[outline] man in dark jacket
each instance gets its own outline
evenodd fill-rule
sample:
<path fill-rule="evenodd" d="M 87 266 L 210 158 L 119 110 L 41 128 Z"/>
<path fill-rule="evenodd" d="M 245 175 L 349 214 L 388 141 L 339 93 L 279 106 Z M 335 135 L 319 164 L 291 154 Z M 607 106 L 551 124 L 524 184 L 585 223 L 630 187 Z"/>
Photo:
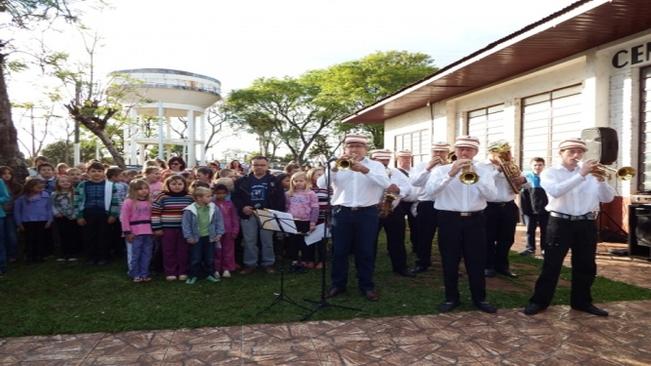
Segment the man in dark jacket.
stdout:
<path fill-rule="evenodd" d="M 526 256 L 535 254 L 535 236 L 536 228 L 540 226 L 540 241 L 541 253 L 544 253 L 546 242 L 546 230 L 549 217 L 549 212 L 545 210 L 545 206 L 549 203 L 546 193 L 540 184 L 540 174 L 545 167 L 545 160 L 539 156 L 531 159 L 531 165 L 532 171 L 525 174 L 528 184 L 520 191 L 520 204 L 523 216 L 524 222 L 527 228 L 527 238 L 526 249 L 519 254 Z"/>
<path fill-rule="evenodd" d="M 273 175 L 268 172 L 269 164 L 268 159 L 263 156 L 257 156 L 252 159 L 252 172 L 237 181 L 232 196 L 232 200 L 236 207 L 240 216 L 244 247 L 244 256 L 243 260 L 245 267 L 240 274 L 247 274 L 253 272 L 259 263 L 269 274 L 274 272 L 273 265 L 275 261 L 275 256 L 273 248 L 273 232 L 262 229 L 258 220 L 254 215 L 254 209 L 266 208 L 281 211 L 285 211 L 285 194 L 282 187 Z M 260 237 L 262 254 L 260 259 L 257 243 Z"/>

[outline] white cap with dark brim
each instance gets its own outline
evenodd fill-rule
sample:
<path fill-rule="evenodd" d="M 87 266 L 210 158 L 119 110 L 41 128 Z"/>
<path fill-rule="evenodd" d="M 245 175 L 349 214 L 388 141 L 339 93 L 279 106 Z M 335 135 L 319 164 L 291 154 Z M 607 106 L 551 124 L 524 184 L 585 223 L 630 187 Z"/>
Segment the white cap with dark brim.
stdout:
<path fill-rule="evenodd" d="M 385 149 L 376 149 L 378 150 L 373 150 L 370 152 L 371 156 L 372 159 L 389 160 L 390 160 L 393 154 L 392 154 L 391 150 Z"/>
<path fill-rule="evenodd" d="M 358 143 L 365 145 L 369 144 L 368 143 L 368 139 L 366 136 L 357 134 L 350 134 L 345 136 L 344 140 L 344 144 L 349 145 L 347 144 Z"/>
<path fill-rule="evenodd" d="M 446 142 L 441 142 L 436 142 L 433 144 L 432 145 L 431 150 L 434 151 L 442 151 L 449 152 L 451 147 L 449 146 L 451 145 Z"/>
<path fill-rule="evenodd" d="M 564 140 L 559 143 L 559 150 L 564 151 L 562 150 L 575 149 L 581 149 L 585 151 L 587 151 L 588 150 L 585 142 L 579 138 L 571 138 L 573 139 L 568 139 Z"/>
<path fill-rule="evenodd" d="M 461 135 L 463 136 L 458 136 L 455 141 L 454 147 L 457 148 L 472 148 L 476 150 L 480 149 L 479 148 L 480 143 L 478 138 L 473 136 L 467 135 Z"/>

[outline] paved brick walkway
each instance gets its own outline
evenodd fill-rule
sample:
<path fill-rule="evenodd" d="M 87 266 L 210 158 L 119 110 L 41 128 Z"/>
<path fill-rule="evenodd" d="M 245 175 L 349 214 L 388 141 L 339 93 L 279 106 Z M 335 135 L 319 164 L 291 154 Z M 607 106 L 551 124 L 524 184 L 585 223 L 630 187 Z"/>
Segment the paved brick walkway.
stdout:
<path fill-rule="evenodd" d="M 565 306 L 554 307 L 534 317 L 528 317 L 516 310 L 502 310 L 496 316 L 473 311 L 440 315 L 263 325 L 168 331 L 130 332 L 114 334 L 95 333 L 90 334 L 0 339 L 0 364 L 43 365 L 205 365 L 451 365 L 455 364 L 484 365 L 649 365 L 651 360 L 651 301 L 606 304 L 611 316 L 605 319 L 570 310 Z"/>
<path fill-rule="evenodd" d="M 534 317 L 527 317 L 517 309 L 499 311 L 496 316 L 477 312 L 457 312 L 439 315 L 264 325 L 119 333 L 115 334 L 100 333 L 0 339 L 0 365 L 261 365 L 497 365 L 651 365 L 651 301 L 611 303 L 603 305 L 612 314 L 607 318 L 600 318 L 571 310 L 566 306 L 556 306 Z M 651 264 L 645 260 L 611 256 L 606 253 L 616 244 L 599 244 L 598 275 L 641 286 L 651 288 Z M 519 227 L 515 250 L 523 249 L 523 228 Z"/>

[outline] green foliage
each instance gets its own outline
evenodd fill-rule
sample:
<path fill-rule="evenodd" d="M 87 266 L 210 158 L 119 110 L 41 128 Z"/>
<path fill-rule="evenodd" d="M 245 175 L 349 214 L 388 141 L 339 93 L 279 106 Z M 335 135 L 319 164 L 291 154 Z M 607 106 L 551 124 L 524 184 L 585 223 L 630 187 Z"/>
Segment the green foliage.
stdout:
<path fill-rule="evenodd" d="M 49 160 L 55 162 L 63 162 L 69 165 L 73 165 L 74 151 L 74 145 L 71 141 L 59 140 L 44 147 L 41 151 L 41 155 L 48 157 Z M 81 161 L 88 161 L 95 158 L 96 141 L 93 139 L 89 140 L 85 138 L 80 144 L 80 155 Z"/>
<path fill-rule="evenodd" d="M 0 282 L 0 293 L 11 296 L 0 296 L 0 337 L 68 333 L 113 332 L 133 330 L 170 329 L 297 321 L 306 313 L 302 310 L 282 302 L 261 314 L 256 314 L 271 303 L 279 285 L 279 275 L 254 274 L 245 276 L 238 275 L 215 284 L 200 280 L 193 287 L 178 281 L 168 282 L 158 275 L 151 283 L 134 284 L 125 277 L 126 265 L 118 261 L 107 267 L 94 267 L 76 263 L 60 263 L 49 261 L 38 265 L 11 265 L 9 273 Z M 353 264 L 351 268 L 348 293 L 330 301 L 336 304 L 359 308 L 360 312 L 329 308 L 314 315 L 314 320 L 430 314 L 435 313 L 437 304 L 443 301 L 443 286 L 437 252 L 433 269 L 413 279 L 396 276 L 392 272 L 383 235 L 381 236 L 376 264 L 375 281 L 381 294 L 381 301 L 372 304 L 357 294 Z M 488 300 L 500 308 L 520 308 L 526 304 L 541 266 L 542 261 L 513 254 L 509 259 L 520 275 L 518 279 L 494 278 L 488 280 Z M 592 289 L 596 303 L 651 299 L 651 290 L 598 277 Z M 306 274 L 290 274 L 286 276 L 285 289 L 293 299 L 319 299 L 320 271 L 311 271 Z M 467 284 L 467 275 L 460 277 L 461 311 L 473 310 Z M 569 304 L 569 290 L 568 284 L 560 282 L 554 304 Z"/>
<path fill-rule="evenodd" d="M 433 72 L 432 59 L 425 54 L 402 51 L 390 51 L 388 52 L 376 52 L 361 59 L 340 64 L 324 69 L 309 71 L 298 77 L 272 78 L 257 79 L 250 87 L 233 91 L 227 100 L 226 107 L 230 123 L 258 135 L 262 143 L 262 149 L 267 151 L 270 145 L 280 142 L 290 150 L 293 156 L 292 160 L 304 162 L 306 157 L 312 155 L 313 144 L 320 144 L 315 150 L 329 157 L 331 145 L 322 143 L 334 140 L 333 135 L 343 134 L 353 128 L 365 130 L 373 136 L 374 146 L 383 147 L 383 127 L 379 125 L 369 125 L 357 126 L 339 124 L 342 118 L 367 105 L 371 104 L 403 87 L 420 79 Z"/>

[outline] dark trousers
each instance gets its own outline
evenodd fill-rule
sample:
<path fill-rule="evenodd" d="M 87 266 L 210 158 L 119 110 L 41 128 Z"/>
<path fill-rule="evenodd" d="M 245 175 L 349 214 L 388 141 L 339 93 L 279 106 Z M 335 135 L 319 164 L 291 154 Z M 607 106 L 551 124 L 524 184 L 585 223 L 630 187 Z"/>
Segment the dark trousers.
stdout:
<path fill-rule="evenodd" d="M 458 212 L 446 211 L 438 211 L 439 235 L 438 244 L 442 262 L 446 301 L 459 301 L 458 278 L 458 269 L 460 260 L 463 256 L 465 266 L 469 281 L 472 299 L 474 303 L 484 301 L 486 296 L 484 271 L 486 256 L 484 246 L 486 234 L 485 228 L 486 222 L 484 214 L 480 213 L 465 217 L 460 216 Z"/>
<path fill-rule="evenodd" d="M 432 244 L 437 228 L 438 223 L 437 216 L 437 211 L 434 207 L 434 201 L 419 201 L 417 208 L 416 225 L 417 229 L 416 248 L 416 254 L 417 258 L 416 265 L 421 267 L 428 268 L 431 264 L 431 258 Z"/>
<path fill-rule="evenodd" d="M 407 223 L 409 230 L 409 239 L 411 243 L 412 252 L 415 253 L 417 245 L 417 232 L 416 217 L 412 213 L 411 208 L 414 202 L 401 201 L 399 204 L 400 208 L 404 214 L 407 218 Z"/>
<path fill-rule="evenodd" d="M 62 257 L 66 259 L 76 257 L 79 252 L 79 227 L 74 219 L 69 219 L 65 217 L 55 218 L 55 223 L 60 241 Z"/>
<path fill-rule="evenodd" d="M 302 261 L 310 262 L 314 262 L 315 258 L 315 251 L 314 246 L 306 246 L 303 233 L 304 234 L 309 231 L 310 223 L 309 221 L 302 221 L 294 220 L 297 230 L 301 234 L 291 234 L 286 237 L 286 258 L 295 261 L 299 259 L 299 251 L 300 253 L 300 257 Z"/>
<path fill-rule="evenodd" d="M 22 224 L 25 230 L 25 236 L 26 252 L 28 260 L 32 262 L 42 261 L 47 252 L 46 251 L 46 247 L 51 240 L 47 235 L 50 231 L 45 228 L 47 221 L 37 221 L 35 222 L 23 222 Z"/>
<path fill-rule="evenodd" d="M 379 220 L 379 225 L 377 235 L 378 236 L 381 229 L 383 228 L 386 234 L 387 244 L 387 249 L 391 262 L 393 272 L 402 272 L 406 270 L 405 230 L 406 228 L 405 217 L 405 213 L 402 206 L 398 205 L 388 216 Z M 377 236 L 376 238 L 376 248 L 377 246 Z"/>
<path fill-rule="evenodd" d="M 214 249 L 215 243 L 211 243 L 208 236 L 204 237 L 200 237 L 198 242 L 194 244 L 190 244 L 190 277 L 205 277 L 214 274 Z"/>
<path fill-rule="evenodd" d="M 341 206 L 337 206 L 333 210 L 332 234 L 333 238 L 333 252 L 331 278 L 332 286 L 342 289 L 346 289 L 348 277 L 348 258 L 350 253 L 354 253 L 359 289 L 363 291 L 371 290 L 375 288 L 373 277 L 375 261 L 375 240 L 378 228 L 378 210 L 376 206 L 372 206 L 356 210 Z"/>
<path fill-rule="evenodd" d="M 91 262 L 108 261 L 110 257 L 109 252 L 110 226 L 108 223 L 108 215 L 105 213 L 99 213 L 85 211 L 84 216 L 86 223 L 84 228 L 85 246 L 87 258 Z"/>
<path fill-rule="evenodd" d="M 546 234 L 549 217 L 548 213 L 541 214 L 523 215 L 523 219 L 526 226 L 526 248 L 531 251 L 535 251 L 536 245 L 535 234 L 538 227 L 540 228 L 540 246 L 541 250 L 544 250 L 546 245 Z"/>
<path fill-rule="evenodd" d="M 596 273 L 596 264 L 595 260 L 597 237 L 597 229 L 595 221 L 591 220 L 573 221 L 558 218 L 550 217 L 547 235 L 548 241 L 545 253 L 542 271 L 535 285 L 535 291 L 530 301 L 545 307 L 549 306 L 554 294 L 560 274 L 563 261 L 569 250 L 572 250 L 572 267 L 571 306 L 582 307 L 592 303 L 591 289 Z"/>
<path fill-rule="evenodd" d="M 510 266 L 508 258 L 509 251 L 514 242 L 515 228 L 518 221 L 519 211 L 517 205 L 512 201 L 504 203 L 495 203 L 489 202 L 485 210 L 486 220 L 486 269 L 494 269 L 498 271 L 509 271 Z"/>

